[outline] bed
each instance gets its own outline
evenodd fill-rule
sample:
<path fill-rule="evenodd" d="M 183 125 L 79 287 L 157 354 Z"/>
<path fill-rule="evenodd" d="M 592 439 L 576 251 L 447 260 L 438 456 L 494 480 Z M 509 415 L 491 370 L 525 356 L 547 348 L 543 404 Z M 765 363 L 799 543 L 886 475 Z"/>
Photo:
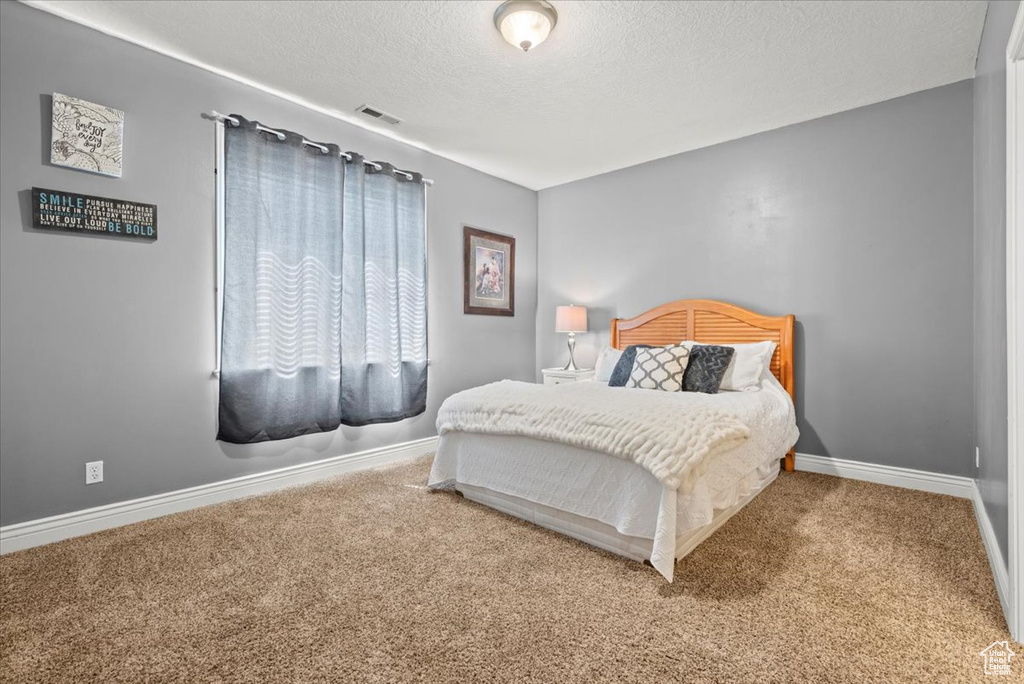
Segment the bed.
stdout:
<path fill-rule="evenodd" d="M 773 482 L 781 470 L 792 471 L 797 433 L 793 400 L 793 316 L 765 316 L 727 303 L 710 300 L 679 300 L 659 306 L 630 319 L 612 319 L 610 345 L 617 349 L 640 344 L 660 346 L 689 341 L 707 344 L 738 344 L 769 341 L 775 344 L 774 352 L 765 366 L 758 391 L 682 397 L 696 393 L 614 389 L 597 383 L 519 389 L 528 400 L 560 404 L 612 399 L 621 404 L 641 400 L 684 401 L 738 419 L 748 430 L 744 441 L 726 442 L 693 460 L 681 478 L 655 477 L 656 470 L 571 434 L 543 438 L 517 431 L 442 428 L 439 414 L 440 441 L 427 485 L 433 489 L 455 489 L 466 498 L 637 561 L 647 561 L 669 581 L 673 580 L 675 561 L 685 556 Z M 491 391 L 498 394 L 514 388 L 495 383 Z M 512 401 L 502 413 L 515 414 L 519 408 Z M 654 397 L 673 394 L 680 397 Z"/>

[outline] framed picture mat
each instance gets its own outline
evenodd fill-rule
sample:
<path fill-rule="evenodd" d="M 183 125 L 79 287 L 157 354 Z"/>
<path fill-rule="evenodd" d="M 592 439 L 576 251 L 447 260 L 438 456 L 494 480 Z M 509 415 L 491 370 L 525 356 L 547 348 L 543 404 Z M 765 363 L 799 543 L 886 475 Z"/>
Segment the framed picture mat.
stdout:
<path fill-rule="evenodd" d="M 464 277 L 464 314 L 507 316 L 514 316 L 515 308 L 515 237 L 495 233 L 467 225 L 463 225 Z M 507 305 L 481 306 L 475 296 L 476 288 L 476 265 L 474 259 L 474 242 L 485 241 L 498 244 L 501 250 L 507 252 L 507 262 L 504 266 L 502 288 L 507 294 Z"/>

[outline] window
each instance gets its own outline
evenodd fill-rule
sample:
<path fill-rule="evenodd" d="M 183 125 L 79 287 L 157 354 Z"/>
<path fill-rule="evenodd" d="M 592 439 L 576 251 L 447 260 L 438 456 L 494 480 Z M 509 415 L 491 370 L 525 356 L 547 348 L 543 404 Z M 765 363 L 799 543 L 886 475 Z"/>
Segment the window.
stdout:
<path fill-rule="evenodd" d="M 224 155 L 218 180 L 219 258 L 220 440 L 242 443 L 279 439 L 351 425 L 396 421 L 424 412 L 427 372 L 426 311 L 425 190 L 421 176 L 369 161 L 353 153 L 342 153 L 337 146 L 312 143 L 291 132 L 269 128 L 235 115 L 223 128 Z"/>

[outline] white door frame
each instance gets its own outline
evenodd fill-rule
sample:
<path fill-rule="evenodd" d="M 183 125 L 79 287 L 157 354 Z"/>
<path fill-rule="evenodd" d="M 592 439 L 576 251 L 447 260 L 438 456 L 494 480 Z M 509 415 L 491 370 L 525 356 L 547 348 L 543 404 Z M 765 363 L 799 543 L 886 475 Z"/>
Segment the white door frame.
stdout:
<path fill-rule="evenodd" d="M 1006 188 L 1006 250 L 1008 411 L 1008 536 L 1010 596 L 1010 614 L 1006 616 L 1011 634 L 1018 642 L 1024 641 L 1024 311 L 1024 190 L 1024 3 L 1018 9 L 1006 53 L 1006 139 L 1007 145 Z"/>

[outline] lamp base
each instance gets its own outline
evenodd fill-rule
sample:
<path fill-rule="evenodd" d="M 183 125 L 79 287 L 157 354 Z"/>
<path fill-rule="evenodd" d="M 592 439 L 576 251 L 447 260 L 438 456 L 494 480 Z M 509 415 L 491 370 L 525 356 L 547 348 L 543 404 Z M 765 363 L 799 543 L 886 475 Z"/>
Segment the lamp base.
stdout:
<path fill-rule="evenodd" d="M 562 370 L 571 371 L 578 371 L 579 369 L 576 364 L 574 359 L 575 337 L 575 333 L 569 333 L 568 345 L 569 353 L 569 359 L 566 365 Z"/>

